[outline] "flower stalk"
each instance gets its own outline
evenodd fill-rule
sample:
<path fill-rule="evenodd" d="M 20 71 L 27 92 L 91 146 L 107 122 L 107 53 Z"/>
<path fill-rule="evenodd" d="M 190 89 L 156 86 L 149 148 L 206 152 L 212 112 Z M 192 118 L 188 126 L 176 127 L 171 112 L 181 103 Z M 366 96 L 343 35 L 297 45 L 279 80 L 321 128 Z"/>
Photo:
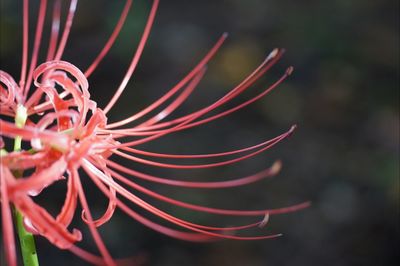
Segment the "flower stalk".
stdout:
<path fill-rule="evenodd" d="M 39 266 L 35 242 L 33 234 L 29 232 L 25 229 L 23 219 L 24 219 L 22 214 L 19 210 L 15 208 L 14 211 L 15 223 L 17 230 L 19 238 L 20 246 L 23 259 L 23 266 Z M 16 112 L 15 123 L 18 128 L 23 128 L 26 122 L 27 116 L 27 110 L 23 105 L 19 105 Z M 22 147 L 22 139 L 20 136 L 16 136 L 14 142 L 14 151 L 20 151 Z M 18 177 L 22 177 L 22 171 L 14 171 L 14 176 L 18 178 Z"/>

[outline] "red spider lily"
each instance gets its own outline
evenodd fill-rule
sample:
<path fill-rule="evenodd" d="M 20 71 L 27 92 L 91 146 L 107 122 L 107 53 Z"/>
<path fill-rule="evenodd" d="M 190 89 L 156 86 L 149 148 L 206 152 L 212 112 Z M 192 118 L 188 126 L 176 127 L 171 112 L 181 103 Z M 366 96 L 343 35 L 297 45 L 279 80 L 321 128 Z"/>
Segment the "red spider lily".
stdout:
<path fill-rule="evenodd" d="M 150 175 L 126 167 L 110 159 L 112 155 L 155 167 L 182 169 L 210 168 L 237 163 L 269 149 L 293 133 L 295 125 L 282 134 L 253 146 L 224 152 L 207 154 L 167 154 L 147 151 L 139 148 L 140 145 L 173 133 L 204 124 L 232 113 L 258 100 L 275 88 L 293 71 L 291 67 L 274 83 L 252 98 L 233 107 L 221 109 L 242 93 L 247 90 L 275 64 L 283 54 L 283 50 L 276 49 L 249 75 L 239 84 L 215 102 L 199 110 L 177 118 L 165 121 L 167 117 L 185 101 L 200 82 L 206 70 L 206 66 L 226 39 L 227 35 L 223 35 L 197 65 L 180 81 L 164 95 L 144 109 L 122 120 L 108 123 L 106 116 L 122 94 L 139 61 L 154 20 L 159 0 L 154 0 L 144 31 L 130 65 L 120 85 L 106 107 L 101 110 L 90 97 L 88 78 L 111 48 L 121 29 L 130 9 L 132 1 L 127 0 L 116 26 L 104 47 L 84 73 L 72 64 L 61 60 L 72 24 L 78 0 L 71 0 L 64 30 L 60 32 L 61 0 L 54 1 L 51 34 L 45 61 L 38 66 L 38 55 L 41 44 L 47 5 L 47 0 L 41 0 L 30 63 L 28 69 L 28 46 L 29 0 L 23 0 L 23 36 L 21 78 L 18 83 L 6 72 L 0 70 L 0 84 L 1 116 L 14 118 L 15 124 L 0 118 L 1 140 L 0 144 L 3 149 L 3 138 L 22 139 L 31 145 L 29 149 L 1 153 L 1 197 L 4 245 L 9 265 L 16 265 L 15 245 L 10 204 L 23 214 L 26 230 L 45 237 L 58 248 L 70 250 L 86 260 L 95 264 L 116 265 L 96 229 L 108 221 L 117 207 L 144 225 L 169 236 L 189 241 L 211 241 L 221 239 L 253 240 L 279 237 L 280 234 L 247 237 L 236 235 L 238 231 L 266 224 L 270 215 L 292 212 L 308 206 L 308 202 L 284 208 L 255 210 L 231 210 L 214 208 L 187 203 L 159 194 L 136 183 L 134 179 L 141 179 L 165 185 L 188 188 L 205 188 L 212 189 L 242 186 L 277 174 L 282 166 L 278 160 L 271 167 L 249 176 L 226 181 L 204 182 L 184 181 Z M 224 228 L 196 224 L 173 216 L 153 206 L 130 191 L 127 187 L 176 206 L 217 215 L 242 216 L 259 216 L 261 221 L 250 224 Z M 61 178 L 67 181 L 67 192 L 64 204 L 56 218 L 31 198 Z M 108 208 L 101 218 L 94 219 L 89 208 L 78 170 L 82 168 L 109 200 Z M 100 253 L 100 257 L 76 247 L 76 242 L 81 240 L 82 236 L 79 230 L 69 228 L 79 202 L 82 208 L 82 218 L 87 224 Z M 153 222 L 127 206 L 121 199 L 127 199 L 143 209 L 180 228 L 175 229 Z M 178 161 L 190 159 L 213 159 L 214 163 L 190 164 L 170 164 L 159 162 L 160 158 L 170 158 Z M 157 110 L 162 109 L 144 122 L 131 125 L 139 119 Z M 213 110 L 221 110 L 217 114 L 209 115 Z M 166 107 L 160 109 L 160 105 L 170 102 Z M 22 173 L 22 177 L 17 177 L 16 172 Z M 128 136 L 130 140 L 122 142 Z"/>

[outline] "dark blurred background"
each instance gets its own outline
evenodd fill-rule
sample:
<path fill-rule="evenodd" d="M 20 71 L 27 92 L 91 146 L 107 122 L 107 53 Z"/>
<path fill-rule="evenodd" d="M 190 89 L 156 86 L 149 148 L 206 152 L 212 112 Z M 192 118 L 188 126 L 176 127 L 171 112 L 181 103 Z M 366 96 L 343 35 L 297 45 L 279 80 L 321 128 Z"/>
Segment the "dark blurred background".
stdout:
<path fill-rule="evenodd" d="M 163 0 L 160 5 L 155 24 L 141 61 L 124 95 L 109 115 L 109 121 L 114 121 L 140 110 L 161 96 L 188 72 L 224 31 L 230 32 L 229 39 L 209 66 L 205 79 L 194 94 L 177 112 L 176 117 L 212 103 L 239 82 L 257 66 L 274 47 L 284 47 L 287 51 L 283 58 L 253 89 L 240 96 L 236 102 L 244 101 L 277 79 L 291 65 L 295 67 L 295 73 L 275 91 L 246 109 L 212 123 L 163 138 L 142 147 L 151 151 L 177 153 L 210 153 L 244 147 L 273 137 L 297 123 L 299 127 L 294 135 L 269 151 L 239 164 L 205 170 L 175 171 L 122 162 L 130 167 L 147 173 L 192 180 L 220 180 L 252 174 L 268 166 L 276 159 L 283 160 L 283 169 L 277 177 L 239 188 L 208 191 L 168 187 L 141 182 L 147 187 L 176 199 L 216 207 L 251 209 L 282 207 L 308 200 L 312 200 L 312 206 L 300 212 L 272 217 L 266 229 L 254 230 L 253 234 L 282 232 L 284 236 L 274 240 L 252 241 L 226 241 L 202 244 L 179 241 L 151 231 L 118 211 L 110 222 L 101 228 L 101 232 L 113 255 L 117 257 L 135 256 L 146 265 L 172 266 L 179 265 L 230 265 L 234 266 L 291 265 L 397 265 L 399 258 L 399 3 L 393 0 L 371 1 L 299 1 L 249 0 L 201 1 Z M 86 68 L 103 46 L 117 21 L 124 1 L 80 1 L 64 58 L 82 69 Z M 149 1 L 137 0 L 115 45 L 89 81 L 91 95 L 103 108 L 119 84 L 135 50 L 150 6 Z M 7 1 L 1 0 L 1 69 L 19 78 L 21 31 L 21 1 Z M 193 212 L 157 202 L 139 195 L 174 215 L 203 224 L 230 225 L 248 222 L 253 219 L 219 216 Z M 37 238 L 37 244 L 41 265 L 85 265 L 82 261 L 67 252 L 52 247 L 45 239 Z M 92 207 L 97 216 L 106 207 L 106 201 L 90 182 L 85 182 Z M 46 194 L 52 203 L 62 202 L 66 185 L 62 182 Z M 96 251 L 87 230 L 83 229 L 85 237 L 81 246 Z M 32 18 L 37 10 L 37 1 L 32 1 Z M 84 228 L 77 214 L 75 227 Z M 32 20 L 32 34 L 36 22 Z"/>

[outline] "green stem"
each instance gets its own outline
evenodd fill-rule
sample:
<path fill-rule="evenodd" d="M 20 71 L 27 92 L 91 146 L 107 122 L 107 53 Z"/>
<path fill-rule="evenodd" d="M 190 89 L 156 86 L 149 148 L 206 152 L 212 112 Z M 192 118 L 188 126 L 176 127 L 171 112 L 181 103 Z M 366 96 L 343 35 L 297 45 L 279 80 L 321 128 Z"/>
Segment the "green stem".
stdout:
<path fill-rule="evenodd" d="M 31 233 L 27 232 L 24 226 L 23 221 L 23 217 L 21 213 L 16 209 L 15 210 L 15 215 L 17 231 L 18 231 L 20 245 L 23 259 L 23 262 L 24 266 L 38 266 L 39 264 L 37 255 L 35 242 L 34 237 Z"/>
<path fill-rule="evenodd" d="M 15 223 L 17 228 L 23 261 L 24 266 L 39 266 L 35 243 L 33 235 L 27 231 L 24 226 L 23 220 L 23 216 L 21 212 L 15 208 Z M 15 124 L 19 127 L 24 127 L 27 117 L 26 107 L 19 105 L 17 109 L 15 120 Z M 22 147 L 22 138 L 17 136 L 14 141 L 14 151 L 19 151 Z M 14 171 L 15 178 L 22 177 L 22 171 Z"/>

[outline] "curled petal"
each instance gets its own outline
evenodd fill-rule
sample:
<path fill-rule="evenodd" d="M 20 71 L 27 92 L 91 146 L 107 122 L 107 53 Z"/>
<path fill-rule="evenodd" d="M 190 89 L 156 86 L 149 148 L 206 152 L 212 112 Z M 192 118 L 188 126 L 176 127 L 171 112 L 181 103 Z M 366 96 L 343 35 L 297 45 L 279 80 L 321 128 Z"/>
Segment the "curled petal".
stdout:
<path fill-rule="evenodd" d="M 27 178 L 23 178 L 15 180 L 12 185 L 11 183 L 8 188 L 11 195 L 17 195 L 24 194 L 30 191 L 39 191 L 48 186 L 54 182 L 63 178 L 63 175 L 67 168 L 67 163 L 62 156 L 60 159 L 53 163 L 50 167 L 43 169 L 37 173 L 34 174 Z"/>
<path fill-rule="evenodd" d="M 78 68 L 72 64 L 64 61 L 49 61 L 40 65 L 33 73 L 35 85 L 46 93 L 49 97 L 56 111 L 68 108 L 65 101 L 62 100 L 54 86 L 54 81 L 64 89 L 67 94 L 71 94 L 74 100 L 72 103 L 77 106 L 80 114 L 79 125 L 81 126 L 84 124 L 88 110 L 93 105 L 89 99 L 90 98 L 90 94 L 88 90 L 89 85 L 87 80 L 83 73 Z M 72 76 L 76 79 L 76 83 L 71 80 L 66 74 L 60 71 L 64 71 Z M 43 77 L 41 81 L 39 81 L 40 77 Z"/>
<path fill-rule="evenodd" d="M 107 209 L 103 215 L 98 219 L 94 220 L 93 222 L 96 227 L 98 227 L 109 221 L 114 213 L 114 212 L 116 208 L 116 192 L 114 188 L 110 187 L 109 188 L 109 193 L 107 197 L 109 201 Z M 112 177 L 108 170 L 104 161 L 102 158 L 100 158 L 96 160 L 102 167 L 101 167 L 104 172 L 106 177 L 112 180 Z M 81 215 L 82 220 L 89 224 L 89 221 L 86 216 L 84 209 L 81 214 Z"/>
<path fill-rule="evenodd" d="M 0 102 L 2 106 L 11 106 L 16 105 L 16 104 L 21 102 L 22 94 L 22 92 L 20 88 L 13 78 L 7 73 L 1 70 L 0 71 Z"/>
<path fill-rule="evenodd" d="M 98 128 L 103 128 L 106 126 L 107 118 L 101 109 L 96 109 L 91 117 L 85 126 L 77 136 L 79 136 L 79 138 L 84 138 L 90 135 L 97 133 L 94 131 Z"/>
<path fill-rule="evenodd" d="M 14 202 L 18 210 L 22 212 L 24 216 L 29 217 L 30 220 L 37 233 L 45 237 L 53 244 L 61 249 L 67 249 L 71 247 L 76 241 L 80 241 L 82 238 L 81 232 L 77 229 L 73 229 L 72 233 L 68 231 L 66 227 L 60 223 L 59 223 L 44 209 L 36 204 L 27 196 L 21 196 L 17 199 L 13 199 Z"/>
<path fill-rule="evenodd" d="M 29 152 L 25 151 L 21 151 L 19 152 L 11 152 L 1 157 L 1 163 L 6 166 L 12 170 L 24 170 L 35 167 L 36 166 L 40 163 L 47 159 L 47 154 L 44 152 L 40 152 L 33 154 Z"/>
<path fill-rule="evenodd" d="M 26 140 L 30 141 L 34 139 L 40 139 L 40 141 L 45 143 L 52 147 L 63 151 L 68 150 L 70 140 L 69 136 L 65 134 L 52 131 L 44 130 L 39 130 L 38 128 L 31 126 L 26 126 L 23 128 L 18 127 L 14 124 L 0 119 L 0 127 L 3 135 L 15 138 L 15 137 L 19 136 Z"/>
<path fill-rule="evenodd" d="M 47 87 L 49 83 L 46 83 L 47 79 L 41 82 L 46 82 L 42 84 L 39 80 L 40 76 L 44 73 L 48 71 L 63 70 L 72 75 L 77 81 L 84 96 L 89 98 L 90 96 L 88 89 L 89 85 L 87 80 L 85 76 L 83 74 L 77 67 L 72 64 L 65 61 L 48 61 L 38 66 L 34 72 L 34 81 L 36 86 L 39 87 Z M 66 88 L 70 88 L 69 86 Z"/>
<path fill-rule="evenodd" d="M 77 197 L 78 195 L 75 183 L 71 177 L 72 176 L 69 176 L 67 182 L 67 193 L 64 204 L 61 211 L 57 217 L 56 220 L 60 223 L 66 226 L 68 226 L 71 222 L 73 218 L 76 209 L 77 203 Z"/>
<path fill-rule="evenodd" d="M 27 194 L 23 193 L 8 193 L 10 196 L 10 201 L 12 201 L 17 209 L 22 213 L 24 217 L 27 217 L 35 230 L 39 234 L 45 237 L 52 243 L 59 248 L 64 249 L 71 247 L 76 241 L 80 241 L 82 237 L 81 232 L 75 229 L 70 233 L 65 226 L 59 223 L 44 209 L 35 203 Z M 2 167 L 2 176 L 6 177 L 8 184 L 15 185 L 18 180 L 15 179 L 11 173 L 7 168 Z"/>
<path fill-rule="evenodd" d="M 64 110 L 54 113 L 55 112 L 49 113 L 48 113 L 40 119 L 40 120 L 36 125 L 39 129 L 44 130 L 54 122 L 54 120 L 62 118 L 68 118 L 68 120 L 72 120 L 72 123 L 75 123 L 77 120 L 79 116 L 78 112 L 77 112 L 74 110 Z M 61 131 L 59 127 L 57 131 Z"/>
<path fill-rule="evenodd" d="M 109 187 L 109 192 L 107 196 L 109 200 L 108 206 L 107 209 L 103 215 L 99 218 L 93 221 L 94 225 L 98 227 L 109 221 L 114 213 L 117 204 L 116 203 L 116 191 L 113 187 Z M 87 219 L 87 218 L 84 210 L 83 209 L 81 216 L 83 221 L 87 223 L 91 222 Z M 112 179 L 111 175 L 107 174 L 106 176 L 110 179 L 112 180 Z"/>

